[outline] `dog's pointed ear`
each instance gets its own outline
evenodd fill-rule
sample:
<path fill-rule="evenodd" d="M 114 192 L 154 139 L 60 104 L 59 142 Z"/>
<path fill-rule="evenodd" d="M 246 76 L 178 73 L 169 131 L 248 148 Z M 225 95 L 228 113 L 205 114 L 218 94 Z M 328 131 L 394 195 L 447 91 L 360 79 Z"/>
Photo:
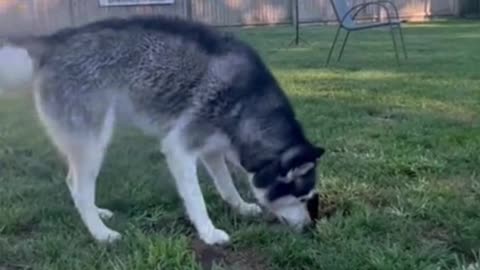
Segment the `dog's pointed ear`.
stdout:
<path fill-rule="evenodd" d="M 289 171 L 284 179 L 285 179 L 285 182 L 290 182 L 304 175 L 309 172 L 309 171 L 315 167 L 315 164 L 312 162 L 308 162 L 290 170 Z"/>
<path fill-rule="evenodd" d="M 313 163 L 323 155 L 325 151 L 325 149 L 321 147 L 309 145 L 303 145 L 301 146 L 293 147 L 283 153 L 281 157 L 280 164 L 282 175 L 286 175 L 289 171 L 295 168 L 308 163 Z"/>

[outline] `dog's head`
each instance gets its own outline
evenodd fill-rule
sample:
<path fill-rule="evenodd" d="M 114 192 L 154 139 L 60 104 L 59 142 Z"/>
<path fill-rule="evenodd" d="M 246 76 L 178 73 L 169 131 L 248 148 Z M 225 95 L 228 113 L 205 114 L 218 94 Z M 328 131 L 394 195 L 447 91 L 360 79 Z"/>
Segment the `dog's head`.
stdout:
<path fill-rule="evenodd" d="M 278 159 L 271 162 L 266 165 L 253 175 L 253 189 L 258 201 L 281 221 L 299 230 L 311 223 L 317 218 L 318 208 L 318 194 L 315 189 L 316 183 L 316 170 L 317 161 L 324 153 L 324 148 L 307 145 L 302 145 L 293 147 L 282 153 Z"/>

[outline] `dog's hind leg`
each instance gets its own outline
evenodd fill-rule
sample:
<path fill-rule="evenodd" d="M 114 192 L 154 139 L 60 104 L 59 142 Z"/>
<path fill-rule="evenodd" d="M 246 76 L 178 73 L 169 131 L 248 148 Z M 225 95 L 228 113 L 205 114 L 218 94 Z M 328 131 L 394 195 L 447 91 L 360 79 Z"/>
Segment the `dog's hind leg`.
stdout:
<path fill-rule="evenodd" d="M 101 208 L 97 207 L 97 211 L 99 215 L 102 219 L 108 219 L 112 218 L 114 214 L 110 210 L 103 208 Z M 66 178 L 66 182 L 69 190 L 72 195 L 73 193 L 73 178 L 72 171 L 69 167 L 68 173 Z"/>
<path fill-rule="evenodd" d="M 119 238 L 120 234 L 110 229 L 101 221 L 99 208 L 95 204 L 95 195 L 96 181 L 104 155 L 104 150 L 97 140 L 90 138 L 84 138 L 79 141 L 74 139 L 63 146 L 63 150 L 67 154 L 69 166 L 72 173 L 72 182 L 71 195 L 83 221 L 94 238 L 101 242 L 110 242 Z"/>
<path fill-rule="evenodd" d="M 238 192 L 234 184 L 233 180 L 226 164 L 225 159 L 222 154 L 216 153 L 210 153 L 202 156 L 202 160 L 207 170 L 213 179 L 215 185 L 220 195 L 224 200 L 241 214 L 246 216 L 251 215 L 257 215 L 262 212 L 261 208 L 255 203 L 249 203 L 245 202 Z"/>
<path fill-rule="evenodd" d="M 69 187 L 73 201 L 84 223 L 92 235 L 97 241 L 104 242 L 110 242 L 120 238 L 120 234 L 110 229 L 104 224 L 100 218 L 99 210 L 95 204 L 95 195 L 96 181 L 104 157 L 105 151 L 112 134 L 115 116 L 114 107 L 110 107 L 103 115 L 104 119 L 103 123 L 100 128 L 84 127 L 83 129 L 77 128 L 64 128 L 52 114 L 47 115 L 44 111 L 47 108 L 42 105 L 40 97 L 37 94 L 36 99 L 37 110 L 42 121 L 45 126 L 50 137 L 59 150 L 67 158 L 69 169 L 69 174 L 67 178 L 67 183 Z"/>

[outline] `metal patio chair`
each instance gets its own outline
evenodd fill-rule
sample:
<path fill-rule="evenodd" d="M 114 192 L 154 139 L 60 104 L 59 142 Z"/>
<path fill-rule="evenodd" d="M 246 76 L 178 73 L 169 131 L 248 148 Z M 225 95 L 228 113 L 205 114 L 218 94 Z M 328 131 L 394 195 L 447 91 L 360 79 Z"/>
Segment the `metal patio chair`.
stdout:
<path fill-rule="evenodd" d="M 341 60 L 345 46 L 347 42 L 350 32 L 370 29 L 382 27 L 389 27 L 392 37 L 393 45 L 397 62 L 400 63 L 397 46 L 397 42 L 395 38 L 394 29 L 398 29 L 405 59 L 408 58 L 403 36 L 398 10 L 394 3 L 387 1 L 379 1 L 367 2 L 353 6 L 349 8 L 347 4 L 346 0 L 330 0 L 334 10 L 339 26 L 329 52 L 327 60 L 327 66 L 329 63 L 340 32 L 342 28 L 347 31 L 340 52 L 338 56 L 337 61 Z M 371 6 L 376 6 L 384 10 L 388 19 L 382 22 L 362 23 L 357 22 L 356 19 L 357 15 L 362 11 Z"/>

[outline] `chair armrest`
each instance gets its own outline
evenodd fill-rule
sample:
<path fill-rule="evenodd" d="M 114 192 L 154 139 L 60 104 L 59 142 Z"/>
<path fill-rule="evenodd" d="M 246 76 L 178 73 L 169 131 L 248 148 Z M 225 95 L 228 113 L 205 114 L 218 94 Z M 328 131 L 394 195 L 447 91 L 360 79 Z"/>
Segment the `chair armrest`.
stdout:
<path fill-rule="evenodd" d="M 387 14 L 387 18 L 390 23 L 392 20 L 391 16 L 390 11 L 387 6 L 389 5 L 393 8 L 395 15 L 396 18 L 399 19 L 399 15 L 398 10 L 395 5 L 391 2 L 386 0 L 379 0 L 381 1 L 369 2 L 368 2 L 352 6 L 344 15 L 341 22 L 344 23 L 344 21 L 349 17 L 347 16 L 352 16 L 352 19 L 355 20 L 356 16 L 362 11 L 366 9 L 367 7 L 372 6 L 378 6 L 384 10 Z"/>

